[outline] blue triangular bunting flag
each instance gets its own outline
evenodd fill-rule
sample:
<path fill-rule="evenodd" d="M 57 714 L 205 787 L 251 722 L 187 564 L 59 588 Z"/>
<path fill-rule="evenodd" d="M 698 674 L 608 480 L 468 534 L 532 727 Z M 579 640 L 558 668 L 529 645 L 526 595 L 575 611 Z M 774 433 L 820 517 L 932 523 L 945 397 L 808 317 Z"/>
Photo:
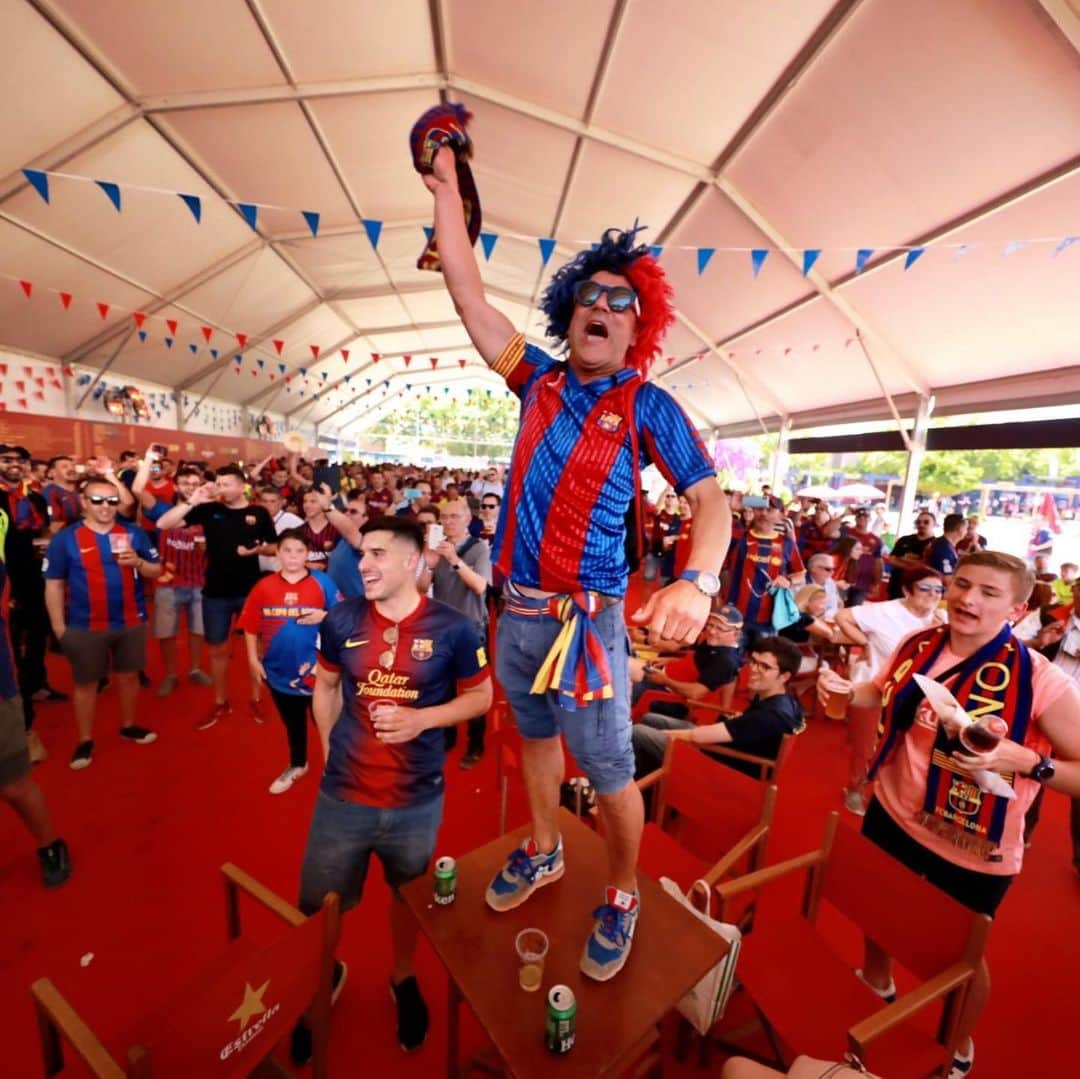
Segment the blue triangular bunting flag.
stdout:
<path fill-rule="evenodd" d="M 485 260 L 489 260 L 494 249 L 498 238 L 497 234 L 486 232 L 480 232 L 480 238 Z"/>
<path fill-rule="evenodd" d="M 280 374 L 284 375 L 286 370 L 286 365 L 283 363 L 278 363 L 278 369 Z"/>
<path fill-rule="evenodd" d="M 264 369 L 265 365 L 265 361 L 260 358 L 256 360 L 256 362 L 259 369 Z"/>
<path fill-rule="evenodd" d="M 659 245 L 651 245 L 648 249 L 653 258 L 658 259 L 661 257 L 663 251 L 663 247 Z"/>
<path fill-rule="evenodd" d="M 907 270 L 925 253 L 926 247 L 917 247 L 909 250 L 906 256 L 904 264 L 904 270 Z"/>
<path fill-rule="evenodd" d="M 802 273 L 805 278 L 821 255 L 821 249 L 807 249 L 803 251 L 802 268 Z"/>
<path fill-rule="evenodd" d="M 254 204 L 240 203 L 235 204 L 243 216 L 251 229 L 255 230 L 257 226 L 258 207 Z"/>
<path fill-rule="evenodd" d="M 210 348 L 209 352 L 211 356 L 214 360 L 218 359 L 219 353 L 218 349 L 214 348 Z"/>
<path fill-rule="evenodd" d="M 855 266 L 855 273 L 860 274 L 873 254 L 873 249 L 863 248 L 857 251 Z"/>
<path fill-rule="evenodd" d="M 320 215 L 318 212 L 306 211 L 301 212 L 311 232 L 313 237 L 317 236 L 320 219 Z"/>
<path fill-rule="evenodd" d="M 202 210 L 200 197 L 188 194 L 178 193 L 180 198 L 188 207 L 195 219 L 197 223 L 201 223 L 201 214 Z"/>
<path fill-rule="evenodd" d="M 365 381 L 368 386 L 372 386 L 372 379 L 366 377 Z"/>
<path fill-rule="evenodd" d="M 147 331 L 139 330 L 138 333 L 139 340 L 144 343 L 147 339 Z"/>
<path fill-rule="evenodd" d="M 1026 246 L 1026 241 L 1021 241 L 1019 240 L 1010 242 L 1003 248 L 1002 253 L 1003 256 L 1007 257 L 1015 253 Z"/>
<path fill-rule="evenodd" d="M 757 278 L 769 254 L 769 249 L 754 249 L 750 251 L 753 276 Z"/>
<path fill-rule="evenodd" d="M 238 364 L 242 364 L 243 359 L 242 354 L 238 354 L 234 357 L 234 361 Z"/>
<path fill-rule="evenodd" d="M 715 248 L 698 248 L 697 253 L 697 271 L 699 275 L 703 273 L 708 264 L 715 252 Z"/>
<path fill-rule="evenodd" d="M 22 171 L 27 180 L 45 202 L 49 204 L 50 198 L 49 183 L 48 174 L 44 171 L 29 169 L 23 169 Z"/>
<path fill-rule="evenodd" d="M 301 376 L 306 377 L 308 369 L 304 367 L 300 367 L 299 372 Z"/>
<path fill-rule="evenodd" d="M 363 219 L 363 224 L 369 240 L 374 250 L 377 249 L 383 225 L 382 220 L 368 219 Z"/>
<path fill-rule="evenodd" d="M 423 231 L 428 242 L 430 242 L 434 235 L 434 231 L 433 227 L 429 226 L 423 226 Z"/>
<path fill-rule="evenodd" d="M 198 346 L 193 343 L 189 343 L 189 349 L 192 354 L 196 354 L 198 350 Z"/>
<path fill-rule="evenodd" d="M 553 238 L 540 237 L 538 243 L 542 260 L 542 267 L 546 267 L 555 248 L 556 242 Z"/>
<path fill-rule="evenodd" d="M 121 208 L 121 195 L 119 185 L 112 182 L 98 180 L 95 182 L 111 201 L 117 211 L 120 212 Z"/>
<path fill-rule="evenodd" d="M 351 375 L 345 375 L 343 380 L 347 385 L 351 380 Z"/>
<path fill-rule="evenodd" d="M 324 371 L 321 374 L 323 380 L 326 381 L 328 377 L 328 372 Z"/>
<path fill-rule="evenodd" d="M 1080 236 L 1070 236 L 1062 239 L 1056 246 L 1052 255 L 1055 257 L 1061 254 L 1071 246 L 1080 241 Z"/>
<path fill-rule="evenodd" d="M 164 340 L 167 348 L 171 348 L 174 342 L 174 339 L 170 337 L 165 337 Z"/>

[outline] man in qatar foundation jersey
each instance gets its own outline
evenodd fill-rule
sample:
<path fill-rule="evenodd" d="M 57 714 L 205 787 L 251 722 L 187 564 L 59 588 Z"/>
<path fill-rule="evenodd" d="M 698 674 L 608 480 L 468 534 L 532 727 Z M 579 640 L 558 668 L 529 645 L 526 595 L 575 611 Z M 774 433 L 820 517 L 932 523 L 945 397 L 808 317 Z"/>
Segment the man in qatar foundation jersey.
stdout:
<path fill-rule="evenodd" d="M 497 674 L 522 736 L 522 768 L 531 808 L 531 829 L 487 887 L 485 903 L 500 913 L 518 907 L 539 888 L 560 880 L 565 868 L 557 811 L 564 761 L 563 738 L 596 791 L 609 863 L 602 904 L 596 907 L 578 966 L 588 977 L 604 982 L 619 973 L 629 957 L 640 908 L 636 868 L 644 822 L 643 799 L 633 780 L 627 633 L 622 600 L 628 583 L 626 518 L 632 506 L 638 533 L 643 523 L 640 471 L 654 461 L 670 486 L 690 503 L 696 526 L 686 570 L 630 616 L 660 637 L 694 643 L 720 589 L 719 570 L 730 539 L 730 511 L 698 432 L 673 397 L 646 374 L 674 317 L 671 289 L 657 260 L 634 239 L 638 229 L 607 231 L 599 242 L 556 271 L 543 296 L 548 335 L 566 346 L 563 361 L 526 342 L 503 313 L 488 302 L 468 233 L 454 152 L 446 145 L 434 152 L 424 182 L 434 197 L 438 257 L 451 298 L 478 353 L 523 402 L 492 559 L 507 581 L 497 640 Z"/>
<path fill-rule="evenodd" d="M 378 858 L 393 895 L 389 915 L 393 957 L 391 988 L 397 1006 L 399 1043 L 406 1052 L 418 1048 L 427 1036 L 428 1011 L 416 981 L 413 962 L 418 926 L 399 898 L 398 888 L 429 870 L 444 806 L 444 729 L 487 712 L 493 695 L 485 650 L 473 622 L 457 611 L 418 592 L 415 575 L 424 549 L 424 528 L 411 519 L 383 516 L 361 527 L 361 572 L 366 596 L 336 604 L 321 623 L 313 707 L 326 764 L 312 819 L 301 874 L 299 909 L 314 914 L 329 890 L 340 894 L 343 911 L 351 909 L 361 898 L 371 854 Z M 310 1033 L 302 1023 L 293 1033 L 292 1056 L 298 1065 L 311 1057 Z M 334 996 L 343 984 L 345 964 L 335 962 Z"/>

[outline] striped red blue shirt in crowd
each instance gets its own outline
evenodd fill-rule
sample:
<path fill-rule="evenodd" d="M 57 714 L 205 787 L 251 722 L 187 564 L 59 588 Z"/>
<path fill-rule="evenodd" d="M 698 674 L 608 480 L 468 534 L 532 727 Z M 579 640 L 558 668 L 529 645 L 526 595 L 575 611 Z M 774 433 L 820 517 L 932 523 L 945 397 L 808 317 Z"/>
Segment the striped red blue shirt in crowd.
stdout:
<path fill-rule="evenodd" d="M 9 515 L 10 519 L 9 528 L 20 531 L 40 532 L 48 525 L 47 505 L 40 493 L 34 490 L 28 482 L 24 481 L 13 485 L 5 484 L 1 485 L 8 495 Z"/>
<path fill-rule="evenodd" d="M 773 598 L 769 591 L 770 584 L 779 575 L 789 576 L 804 573 L 804 566 L 795 541 L 787 534 L 766 535 L 750 530 L 730 552 L 725 569 L 731 576 L 727 600 L 741 611 L 746 621 L 760 624 L 771 622 Z"/>
<path fill-rule="evenodd" d="M 670 486 L 679 492 L 716 473 L 695 427 L 671 395 L 653 383 L 643 383 L 638 373 L 628 367 L 610 376 L 582 384 L 570 368 L 516 334 L 492 366 L 522 400 L 522 418 L 513 453 L 494 546 L 494 557 L 499 570 L 515 583 L 558 593 L 592 591 L 618 596 L 625 592 L 628 576 L 625 517 L 635 495 L 635 472 L 650 462 L 656 464 Z M 630 421 L 636 424 L 639 461 L 632 462 Z"/>
<path fill-rule="evenodd" d="M 248 596 L 238 621 L 239 628 L 258 637 L 263 666 L 269 686 L 278 692 L 309 697 L 314 691 L 317 646 L 320 626 L 301 624 L 296 620 L 310 609 L 329 610 L 343 599 L 337 587 L 327 575 L 317 570 L 296 582 L 289 582 L 279 573 L 272 573 L 260 579 Z"/>
<path fill-rule="evenodd" d="M 117 519 L 109 533 L 99 533 L 84 525 L 71 526 L 55 534 L 47 549 L 44 568 L 45 580 L 64 580 L 68 584 L 67 621 L 69 626 L 85 630 L 104 631 L 129 628 L 146 621 L 146 606 L 141 578 L 134 568 L 119 565 L 113 552 L 114 537 L 126 535 L 128 543 L 137 556 L 146 562 L 157 563 L 160 556 L 142 529 Z"/>
<path fill-rule="evenodd" d="M 3 556 L 6 533 L 9 526 L 9 520 L 7 514 L 0 510 L 0 700 L 9 700 L 15 697 L 19 691 L 14 657 L 7 622 L 4 615 L 8 608 L 8 585 L 7 568 Z"/>
<path fill-rule="evenodd" d="M 50 483 L 45 485 L 42 493 L 47 502 L 51 523 L 66 525 L 73 523 L 81 517 L 81 506 L 78 492 L 55 483 Z"/>
<path fill-rule="evenodd" d="M 158 587 L 187 588 L 204 588 L 206 572 L 206 543 L 203 525 L 185 525 L 178 528 L 155 532 L 158 549 L 164 565 L 162 574 L 157 580 Z M 143 508 L 143 516 L 154 524 L 166 513 L 173 508 L 173 504 L 158 499 L 150 508 Z"/>
<path fill-rule="evenodd" d="M 342 712 L 330 734 L 330 749 L 321 788 L 329 797 L 384 808 L 401 808 L 427 802 L 443 793 L 444 731 L 440 727 L 424 731 L 408 742 L 389 745 L 378 739 L 367 709 L 374 703 L 388 701 L 409 708 L 428 708 L 449 702 L 461 692 L 490 678 L 485 649 L 474 623 L 449 606 L 422 596 L 418 607 L 397 625 L 383 617 L 373 604 L 363 599 L 346 600 L 334 607 L 320 625 L 318 663 L 327 669 L 342 674 Z"/>

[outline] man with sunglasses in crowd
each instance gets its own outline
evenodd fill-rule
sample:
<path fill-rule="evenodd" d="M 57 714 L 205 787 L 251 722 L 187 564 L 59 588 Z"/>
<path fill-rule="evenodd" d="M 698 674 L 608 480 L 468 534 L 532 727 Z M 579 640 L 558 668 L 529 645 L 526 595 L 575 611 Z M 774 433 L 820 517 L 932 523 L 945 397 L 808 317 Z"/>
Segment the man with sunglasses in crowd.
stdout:
<path fill-rule="evenodd" d="M 162 569 L 157 552 L 142 529 L 116 516 L 123 499 L 110 479 L 93 476 L 82 482 L 83 520 L 56 534 L 49 543 L 44 565 L 45 600 L 52 629 L 72 669 L 74 686 L 73 702 L 78 741 L 69 766 L 75 770 L 85 769 L 93 762 L 93 724 L 99 682 L 112 668 L 119 696 L 121 737 L 140 746 L 156 741 L 156 733 L 135 723 L 139 673 L 146 665 L 146 609 L 142 580 L 158 578 Z"/>
<path fill-rule="evenodd" d="M 905 571 L 925 562 L 927 553 L 934 540 L 935 516 L 927 510 L 921 510 L 916 517 L 916 531 L 898 538 L 888 555 L 883 556 L 883 560 L 891 568 L 888 583 L 888 596 L 890 600 L 899 599 L 903 596 L 902 586 Z"/>
<path fill-rule="evenodd" d="M 522 417 L 507 480 L 494 554 L 508 581 L 498 628 L 497 673 L 523 737 L 523 771 L 532 814 L 532 835 L 513 851 L 486 891 L 487 904 L 498 912 L 514 908 L 565 871 L 557 814 L 564 761 L 560 732 L 597 792 L 609 862 L 608 886 L 581 955 L 580 968 L 589 977 L 604 981 L 619 973 L 628 958 L 639 911 L 636 866 L 644 819 L 642 798 L 633 781 L 629 681 L 623 599 L 627 584 L 626 517 L 631 506 L 639 534 L 643 525 L 640 469 L 646 461 L 656 462 L 669 485 L 689 499 L 697 526 L 687 572 L 651 597 L 632 617 L 666 639 L 696 641 L 719 588 L 719 570 L 730 536 L 730 515 L 713 466 L 695 429 L 671 395 L 643 378 L 674 318 L 670 287 L 656 259 L 627 232 L 612 231 L 556 273 L 543 297 L 549 335 L 567 346 L 562 363 L 526 341 L 506 316 L 488 302 L 468 235 L 453 150 L 445 146 L 432 153 L 424 182 L 434 197 L 438 255 L 450 295 L 478 352 L 522 400 Z"/>

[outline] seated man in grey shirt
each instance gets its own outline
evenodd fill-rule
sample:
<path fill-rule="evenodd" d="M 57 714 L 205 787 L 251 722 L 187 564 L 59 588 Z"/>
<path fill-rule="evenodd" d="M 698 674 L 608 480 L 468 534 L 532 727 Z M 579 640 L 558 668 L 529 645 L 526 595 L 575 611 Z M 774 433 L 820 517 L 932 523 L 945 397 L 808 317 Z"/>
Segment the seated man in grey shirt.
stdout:
<path fill-rule="evenodd" d="M 487 589 L 491 582 L 490 550 L 488 544 L 470 535 L 468 530 L 473 515 L 464 499 L 455 499 L 444 504 L 439 517 L 446 538 L 433 549 L 440 557 L 432 572 L 432 594 L 434 598 L 458 610 L 474 623 L 483 641 L 487 640 L 488 611 L 486 597 Z M 462 768 L 471 769 L 482 756 L 484 748 L 485 716 L 468 721 L 467 749 L 460 762 Z M 446 730 L 447 749 L 456 744 L 456 728 L 449 726 Z"/>

